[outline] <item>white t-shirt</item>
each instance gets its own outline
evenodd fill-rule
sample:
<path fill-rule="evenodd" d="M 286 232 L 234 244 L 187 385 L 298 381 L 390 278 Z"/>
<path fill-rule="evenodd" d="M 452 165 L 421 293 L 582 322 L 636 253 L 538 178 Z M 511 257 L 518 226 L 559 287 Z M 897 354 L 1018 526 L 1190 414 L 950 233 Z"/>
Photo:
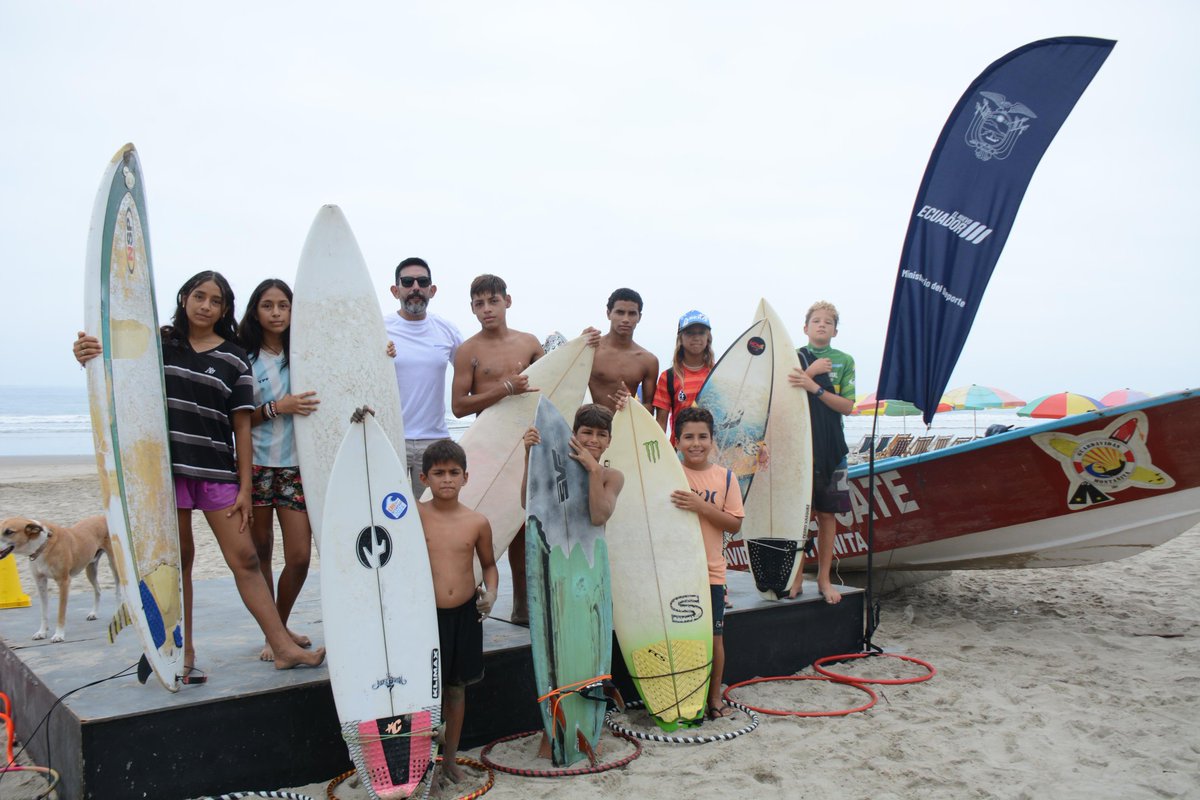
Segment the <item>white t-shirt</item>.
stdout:
<path fill-rule="evenodd" d="M 454 324 L 443 318 L 427 313 L 424 319 L 414 321 L 406 320 L 395 311 L 385 316 L 385 325 L 388 337 L 395 345 L 397 354 L 394 363 L 401 401 L 405 435 L 409 439 L 426 439 L 449 438 L 449 433 L 445 418 L 446 372 L 462 340 L 461 334 Z"/>

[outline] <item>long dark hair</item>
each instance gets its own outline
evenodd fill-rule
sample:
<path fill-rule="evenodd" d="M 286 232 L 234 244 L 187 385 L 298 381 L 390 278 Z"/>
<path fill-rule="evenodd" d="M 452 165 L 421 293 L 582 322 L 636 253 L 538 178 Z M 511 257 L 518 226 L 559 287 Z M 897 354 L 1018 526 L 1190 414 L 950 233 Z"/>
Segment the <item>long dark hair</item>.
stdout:
<path fill-rule="evenodd" d="M 285 282 L 279 279 L 270 278 L 261 282 L 253 291 L 248 301 L 237 331 L 239 344 L 245 349 L 249 357 L 253 361 L 258 359 L 264 340 L 263 329 L 257 315 L 257 307 L 265 292 L 273 288 L 280 290 L 291 304 L 293 300 L 293 292 Z M 283 366 L 288 364 L 290 348 L 290 325 L 282 332 Z"/>
<path fill-rule="evenodd" d="M 229 283 L 220 273 L 213 271 L 203 271 L 193 276 L 181 287 L 176 297 L 176 309 L 172 318 L 172 325 L 162 328 L 163 342 L 175 346 L 190 347 L 189 341 L 190 327 L 186 314 L 185 303 L 186 299 L 195 288 L 201 284 L 210 281 L 216 283 L 222 295 L 223 306 L 221 315 L 214 326 L 214 332 L 223 339 L 236 342 L 237 337 L 234 310 L 235 296 Z"/>

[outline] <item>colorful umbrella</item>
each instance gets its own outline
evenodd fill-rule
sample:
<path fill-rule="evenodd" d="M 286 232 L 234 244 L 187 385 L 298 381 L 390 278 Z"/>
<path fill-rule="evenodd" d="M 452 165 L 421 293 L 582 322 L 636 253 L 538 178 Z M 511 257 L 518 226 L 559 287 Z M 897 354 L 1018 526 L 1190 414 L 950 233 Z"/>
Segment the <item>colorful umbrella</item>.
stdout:
<path fill-rule="evenodd" d="M 973 384 L 957 388 L 944 393 L 941 402 L 949 404 L 952 408 L 962 410 L 979 410 L 999 408 L 1016 408 L 1025 405 L 1023 400 L 1001 389 Z"/>
<path fill-rule="evenodd" d="M 1099 401 L 1083 395 L 1066 392 L 1061 392 L 1040 397 L 1017 410 L 1017 415 L 1027 417 L 1057 419 L 1096 410 L 1103 407 Z"/>
<path fill-rule="evenodd" d="M 1106 407 L 1114 407 L 1147 399 L 1151 396 L 1143 392 L 1126 388 L 1112 391 L 1100 398 L 1100 402 Z"/>
<path fill-rule="evenodd" d="M 906 401 L 886 399 L 876 402 L 875 393 L 871 393 L 860 400 L 854 407 L 852 414 L 894 416 L 906 417 L 911 416 L 919 416 L 923 414 L 922 410 L 911 403 Z M 937 411 L 942 412 L 952 410 L 950 406 L 944 403 L 939 403 Z M 906 420 L 904 420 L 904 428 L 906 431 Z"/>

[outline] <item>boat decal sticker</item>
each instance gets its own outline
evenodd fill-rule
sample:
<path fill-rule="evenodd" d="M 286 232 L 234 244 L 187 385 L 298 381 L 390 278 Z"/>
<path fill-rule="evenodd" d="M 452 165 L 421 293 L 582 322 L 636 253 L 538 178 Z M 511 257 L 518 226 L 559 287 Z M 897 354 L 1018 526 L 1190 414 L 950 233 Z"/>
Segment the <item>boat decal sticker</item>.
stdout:
<path fill-rule="evenodd" d="M 1067 503 L 1069 510 L 1080 510 L 1114 500 L 1113 495 L 1130 487 L 1158 490 L 1172 488 L 1175 484 L 1174 479 L 1154 466 L 1147 442 L 1149 431 L 1148 419 L 1142 411 L 1121 416 L 1103 428 L 1078 435 L 1056 432 L 1036 434 L 1031 438 L 1040 448 L 1059 462 L 1068 480 Z"/>

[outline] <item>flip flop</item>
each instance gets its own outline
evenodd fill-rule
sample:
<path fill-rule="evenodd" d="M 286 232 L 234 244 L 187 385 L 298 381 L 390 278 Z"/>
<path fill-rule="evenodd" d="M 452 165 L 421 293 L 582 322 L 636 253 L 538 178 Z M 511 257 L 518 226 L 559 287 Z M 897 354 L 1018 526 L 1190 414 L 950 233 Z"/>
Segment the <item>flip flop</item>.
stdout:
<path fill-rule="evenodd" d="M 178 677 L 181 683 L 187 685 L 199 685 L 207 682 L 208 676 L 199 668 L 194 666 L 185 667 L 185 673 Z"/>
<path fill-rule="evenodd" d="M 715 720 L 727 718 L 733 716 L 737 710 L 726 703 L 721 706 L 709 706 L 706 712 L 706 716 L 708 720 Z"/>

